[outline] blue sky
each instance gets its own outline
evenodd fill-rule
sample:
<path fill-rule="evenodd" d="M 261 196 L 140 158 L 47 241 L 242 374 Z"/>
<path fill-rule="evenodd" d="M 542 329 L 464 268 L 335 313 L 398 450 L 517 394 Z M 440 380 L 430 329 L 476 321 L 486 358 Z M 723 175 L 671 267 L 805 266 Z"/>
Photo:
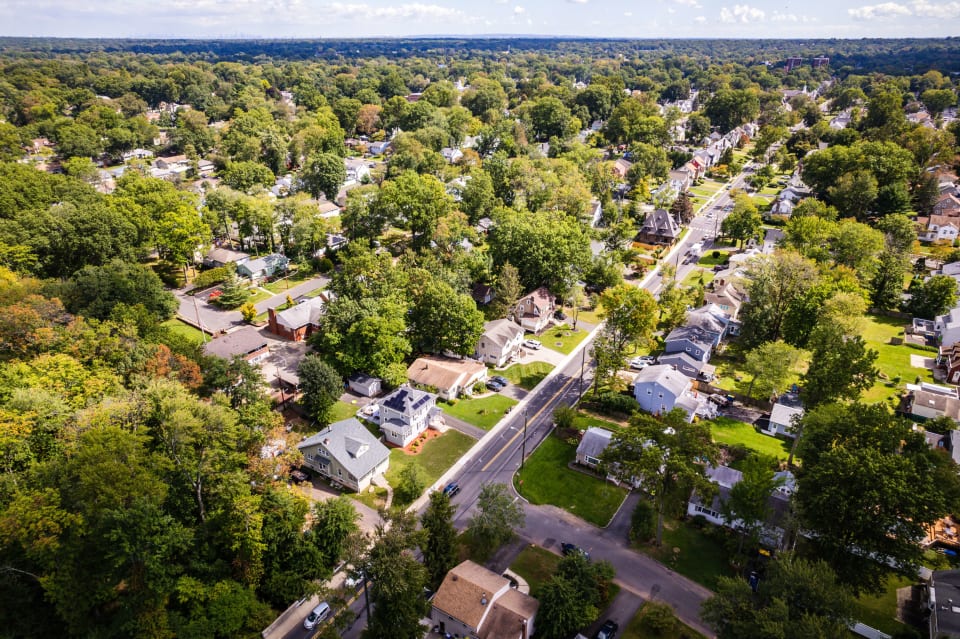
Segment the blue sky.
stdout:
<path fill-rule="evenodd" d="M 960 0 L 742 0 L 591 0 L 99 0 L 1 0 L 0 5 L 0 34 L 11 36 L 144 37 L 339 37 L 476 34 L 532 34 L 612 37 L 839 37 L 843 38 L 960 35 Z"/>

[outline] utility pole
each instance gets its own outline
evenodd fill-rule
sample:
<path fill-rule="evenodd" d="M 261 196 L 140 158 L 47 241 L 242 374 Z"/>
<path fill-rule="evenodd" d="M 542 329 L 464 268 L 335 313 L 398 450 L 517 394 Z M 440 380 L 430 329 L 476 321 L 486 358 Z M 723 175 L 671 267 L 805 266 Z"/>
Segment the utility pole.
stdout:
<path fill-rule="evenodd" d="M 583 384 L 585 364 L 585 356 L 587 347 L 582 348 L 582 356 L 580 373 L 579 377 L 578 394 L 578 401 L 582 399 L 583 393 Z"/>
<path fill-rule="evenodd" d="M 525 458 L 525 452 L 527 432 L 527 410 L 525 406 L 524 411 L 524 422 L 522 440 L 522 450 L 520 466 L 520 470 L 523 470 Z"/>
<path fill-rule="evenodd" d="M 197 323 L 199 328 L 201 332 L 202 339 L 202 343 L 205 344 L 206 342 L 206 335 L 203 326 L 199 311 L 198 303 L 195 294 L 193 297 L 193 302 L 197 319 Z"/>

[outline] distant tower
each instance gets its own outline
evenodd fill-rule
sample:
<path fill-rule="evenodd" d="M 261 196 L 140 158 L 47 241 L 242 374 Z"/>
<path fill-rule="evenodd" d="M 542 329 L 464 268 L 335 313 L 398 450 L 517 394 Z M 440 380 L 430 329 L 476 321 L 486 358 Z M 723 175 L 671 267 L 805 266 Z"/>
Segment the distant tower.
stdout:
<path fill-rule="evenodd" d="M 816 69 L 829 66 L 829 57 L 816 57 L 812 59 L 812 68 Z"/>
<path fill-rule="evenodd" d="M 792 70 L 801 66 L 803 62 L 803 58 L 799 57 L 788 57 L 785 62 L 785 69 L 788 73 Z"/>

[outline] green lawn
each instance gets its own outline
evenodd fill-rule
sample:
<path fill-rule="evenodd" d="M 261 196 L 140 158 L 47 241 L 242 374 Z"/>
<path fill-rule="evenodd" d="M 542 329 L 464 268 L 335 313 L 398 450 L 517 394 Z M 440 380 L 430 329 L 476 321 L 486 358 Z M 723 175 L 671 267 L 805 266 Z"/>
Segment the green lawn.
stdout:
<path fill-rule="evenodd" d="M 531 596 L 537 597 L 539 588 L 553 576 L 561 559 L 558 555 L 538 546 L 532 544 L 524 548 L 510 566 L 510 570 L 524 578 L 529 584 L 531 588 Z"/>
<path fill-rule="evenodd" d="M 510 382 L 527 390 L 531 390 L 538 385 L 547 374 L 553 370 L 554 366 L 546 362 L 532 362 L 528 364 L 515 364 L 499 374 L 507 378 Z"/>
<path fill-rule="evenodd" d="M 790 443 L 780 439 L 757 432 L 752 425 L 725 417 L 719 417 L 711 421 L 711 432 L 715 442 L 728 445 L 741 444 L 761 455 L 772 457 L 778 460 L 785 460 L 789 457 Z"/>
<path fill-rule="evenodd" d="M 730 554 L 723 543 L 722 535 L 726 534 L 723 530 L 707 524 L 704 530 L 697 529 L 693 524 L 668 519 L 664 524 L 663 545 L 658 548 L 653 543 L 640 545 L 639 550 L 681 574 L 712 590 L 717 587 L 717 579 L 721 576 L 731 576 L 732 572 L 727 561 Z M 674 548 L 680 549 L 678 553 L 673 552 Z M 712 534 L 706 535 L 707 529 Z"/>
<path fill-rule="evenodd" d="M 703 639 L 703 636 L 678 620 L 677 625 L 673 632 L 661 633 L 647 628 L 644 622 L 644 616 L 649 609 L 647 605 L 644 605 L 635 616 L 623 631 L 622 638 L 625 639 Z"/>
<path fill-rule="evenodd" d="M 616 431 L 623 427 L 619 424 L 605 419 L 592 414 L 580 411 L 574 421 L 574 426 L 577 430 L 584 431 L 588 428 L 593 427 L 599 427 L 607 430 Z"/>
<path fill-rule="evenodd" d="M 362 493 L 345 493 L 351 498 L 375 510 L 379 509 L 386 506 L 387 489 L 379 486 L 371 486 L 375 490 L 372 493 L 368 490 Z"/>
<path fill-rule="evenodd" d="M 359 409 L 359 406 L 351 404 L 338 400 L 331 409 L 330 420 L 331 423 L 355 417 L 356 413 Z"/>
<path fill-rule="evenodd" d="M 284 293 L 289 289 L 313 277 L 314 273 L 308 271 L 301 273 L 297 271 L 285 278 L 261 285 L 274 294 L 280 294 Z"/>
<path fill-rule="evenodd" d="M 470 399 L 458 399 L 455 404 L 440 401 L 439 405 L 444 412 L 487 431 L 504 416 L 506 409 L 515 405 L 517 401 L 507 396 L 494 393 L 485 397 Z"/>
<path fill-rule="evenodd" d="M 575 333 L 568 325 L 564 324 L 557 327 L 551 328 L 543 333 L 538 339 L 542 342 L 543 346 L 562 353 L 567 354 L 571 353 L 578 344 L 585 339 L 589 332 L 579 325 Z"/>
<path fill-rule="evenodd" d="M 250 289 L 251 294 L 246 301 L 247 302 L 255 304 L 272 298 L 274 296 L 269 293 L 262 290 L 256 289 Z"/>
<path fill-rule="evenodd" d="M 575 460 L 577 447 L 552 435 L 547 438 L 527 460 L 522 471 L 515 476 L 514 482 L 519 493 L 533 504 L 551 504 L 564 509 L 597 526 L 605 526 L 611 519 L 626 496 L 625 490 L 594 476 L 567 467 Z"/>
<path fill-rule="evenodd" d="M 936 358 L 936 353 L 918 348 L 908 344 L 890 344 L 891 339 L 904 337 L 904 326 L 907 320 L 878 316 L 867 315 L 863 337 L 870 347 L 878 352 L 877 367 L 888 379 L 879 379 L 873 387 L 863 394 L 862 400 L 866 402 L 876 402 L 883 401 L 897 396 L 904 383 L 914 383 L 918 375 L 922 381 L 933 382 L 932 372 L 928 369 L 911 367 L 910 354 Z"/>
<path fill-rule="evenodd" d="M 203 335 L 200 330 L 177 319 L 171 319 L 162 323 L 162 326 L 166 327 L 173 333 L 181 336 L 197 344 L 203 343 L 204 339 Z"/>
<path fill-rule="evenodd" d="M 431 439 L 423 445 L 419 454 L 410 455 L 399 449 L 391 449 L 390 464 L 385 476 L 387 480 L 394 486 L 398 483 L 401 470 L 409 465 L 416 465 L 423 471 L 422 475 L 427 485 L 431 485 L 467 451 L 475 443 L 473 439 L 455 430 L 450 429 L 439 437 Z"/>
<path fill-rule="evenodd" d="M 731 251 L 725 250 L 707 250 L 697 263 L 700 266 L 711 267 L 725 263 L 729 258 Z M 717 256 L 713 256 L 716 252 Z"/>
<path fill-rule="evenodd" d="M 681 284 L 682 287 L 692 287 L 697 285 L 702 281 L 705 286 L 711 283 L 715 277 L 715 274 L 712 270 L 700 269 L 695 268 L 685 277 Z"/>
<path fill-rule="evenodd" d="M 584 321 L 594 325 L 594 326 L 598 325 L 601 321 L 598 314 L 598 309 L 590 310 L 582 309 L 578 315 L 578 327 L 580 321 Z"/>
<path fill-rule="evenodd" d="M 905 625 L 896 620 L 897 600 L 896 590 L 913 584 L 913 580 L 891 573 L 886 582 L 884 591 L 878 595 L 862 595 L 855 600 L 853 613 L 856 620 L 891 635 L 896 635 L 899 631 L 904 629 Z"/>

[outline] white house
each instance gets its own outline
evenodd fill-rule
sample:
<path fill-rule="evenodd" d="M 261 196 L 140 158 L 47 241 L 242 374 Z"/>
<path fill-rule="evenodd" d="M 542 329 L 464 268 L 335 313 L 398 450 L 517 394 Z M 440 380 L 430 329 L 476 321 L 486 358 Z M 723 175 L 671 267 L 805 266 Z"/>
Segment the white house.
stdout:
<path fill-rule="evenodd" d="M 374 478 L 385 473 L 389 465 L 390 451 L 376 438 L 355 417 L 331 424 L 318 433 L 302 441 L 298 446 L 303 454 L 305 466 L 357 492 L 365 490 Z"/>
<path fill-rule="evenodd" d="M 408 368 L 407 377 L 414 384 L 435 388 L 442 399 L 451 400 L 461 395 L 471 395 L 474 384 L 486 382 L 487 377 L 487 367 L 481 363 L 467 359 L 461 360 L 430 356 L 417 358 Z"/>
<path fill-rule="evenodd" d="M 508 579 L 467 559 L 449 571 L 437 591 L 431 602 L 430 620 L 439 628 L 440 635 L 489 639 L 529 639 L 535 631 L 534 622 L 539 606 L 539 601 L 511 586 Z"/>
<path fill-rule="evenodd" d="M 917 225 L 922 228 L 918 233 L 918 237 L 921 241 L 934 242 L 952 242 L 957 239 L 960 229 L 960 219 L 941 215 L 932 215 L 928 217 L 917 217 Z"/>
<path fill-rule="evenodd" d="M 772 436 L 784 436 L 795 439 L 796 434 L 793 430 L 793 425 L 804 415 L 804 409 L 797 393 L 785 393 L 778 398 L 771 411 L 768 429 L 760 431 Z"/>
<path fill-rule="evenodd" d="M 940 344 L 944 344 L 949 345 L 960 341 L 960 307 L 955 307 L 943 315 L 937 316 L 934 321 L 934 331 Z"/>
<path fill-rule="evenodd" d="M 687 420 L 692 421 L 695 415 L 704 411 L 707 403 L 691 393 L 691 380 L 672 366 L 658 364 L 646 368 L 637 375 L 634 382 L 634 395 L 642 410 L 657 415 L 669 412 L 675 408 L 681 408 L 687 415 Z"/>
<path fill-rule="evenodd" d="M 519 354 L 524 338 L 524 329 L 508 319 L 492 320 L 486 323 L 474 355 L 481 362 L 498 367 L 502 367 L 508 362 Z"/>
<path fill-rule="evenodd" d="M 517 303 L 513 316 L 515 320 L 524 330 L 535 333 L 540 333 L 548 326 L 555 309 L 555 298 L 546 287 L 541 287 L 520 299 Z"/>
<path fill-rule="evenodd" d="M 379 406 L 380 426 L 388 442 L 400 447 L 405 447 L 428 428 L 432 420 L 436 418 L 439 410 L 436 406 L 436 396 L 430 393 L 409 387 L 400 387 L 381 401 Z"/>
<path fill-rule="evenodd" d="M 597 427 L 590 427 L 584 432 L 576 452 L 576 462 L 591 468 L 596 468 L 600 461 L 600 457 L 606 448 L 610 445 L 613 434 L 611 431 Z"/>

